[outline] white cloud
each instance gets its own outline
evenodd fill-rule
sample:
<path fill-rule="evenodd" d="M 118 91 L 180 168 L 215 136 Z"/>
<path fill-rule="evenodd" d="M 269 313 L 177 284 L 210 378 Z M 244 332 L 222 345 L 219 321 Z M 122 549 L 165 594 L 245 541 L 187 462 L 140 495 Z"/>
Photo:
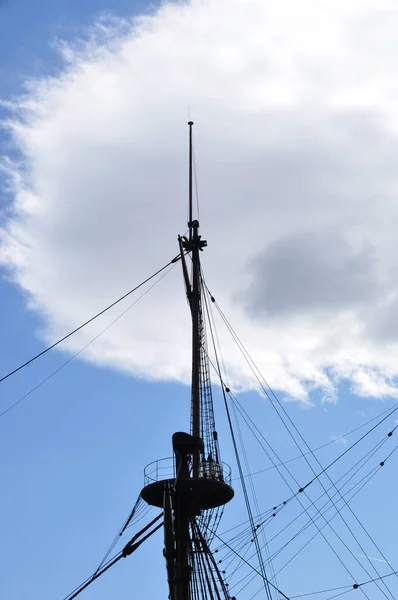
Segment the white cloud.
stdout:
<path fill-rule="evenodd" d="M 3 232 L 2 259 L 44 320 L 44 336 L 51 340 L 84 320 L 168 260 L 177 252 L 176 235 L 186 228 L 187 103 L 194 119 L 203 234 L 210 244 L 203 257 L 207 282 L 272 385 L 304 400 L 316 386 L 332 399 L 337 381 L 348 377 L 360 395 L 397 395 L 394 380 L 398 373 L 398 260 L 396 228 L 398 213 L 396 158 L 398 147 L 398 79 L 396 71 L 398 13 L 393 3 L 358 0 L 272 0 L 194 0 L 190 3 L 166 4 L 150 16 L 130 21 L 102 20 L 83 43 L 61 46 L 66 66 L 57 77 L 30 82 L 27 93 L 16 101 L 9 125 L 21 158 L 19 165 L 4 164 L 15 191 L 13 209 Z M 177 269 L 152 293 L 90 348 L 88 358 L 146 377 L 186 379 L 189 372 L 189 318 L 179 273 Z M 249 376 L 229 342 L 224 354 L 234 383 L 249 386 Z M 98 331 L 99 324 L 69 343 L 77 349 Z"/>

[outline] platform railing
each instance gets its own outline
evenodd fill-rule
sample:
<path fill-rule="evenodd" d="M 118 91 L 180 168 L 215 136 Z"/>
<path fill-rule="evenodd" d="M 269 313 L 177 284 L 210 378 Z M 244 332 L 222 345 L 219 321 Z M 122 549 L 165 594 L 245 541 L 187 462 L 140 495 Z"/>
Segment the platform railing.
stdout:
<path fill-rule="evenodd" d="M 144 468 L 144 486 L 163 480 L 172 479 L 176 478 L 175 457 L 168 457 L 151 462 Z M 199 478 L 211 479 L 213 480 L 222 481 L 230 485 L 231 483 L 231 468 L 226 462 L 218 463 L 212 460 L 201 461 L 199 468 Z"/>
<path fill-rule="evenodd" d="M 175 478 L 175 461 L 174 457 L 169 457 L 154 461 L 147 465 L 144 470 L 144 485 L 146 486 L 161 480 L 171 479 Z"/>

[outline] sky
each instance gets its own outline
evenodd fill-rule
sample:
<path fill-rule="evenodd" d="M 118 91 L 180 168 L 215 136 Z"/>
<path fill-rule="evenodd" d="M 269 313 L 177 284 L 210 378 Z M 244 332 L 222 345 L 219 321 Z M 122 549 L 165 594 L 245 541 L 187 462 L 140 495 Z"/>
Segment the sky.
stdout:
<path fill-rule="evenodd" d="M 201 229 L 209 244 L 202 258 L 206 283 L 311 447 L 316 448 L 352 430 L 394 404 L 397 393 L 397 211 L 395 158 L 397 147 L 396 13 L 393 2 L 309 0 L 304 2 L 244 0 L 206 0 L 157 4 L 94 0 L 78 2 L 8 0 L 0 6 L 0 165 L 1 375 L 9 371 L 96 313 L 168 262 L 178 252 L 177 235 L 185 233 L 187 217 L 187 119 L 194 119 L 195 162 Z M 169 454 L 172 432 L 189 427 L 189 316 L 178 264 L 151 290 L 148 286 L 34 364 L 1 384 L 0 408 L 3 412 L 56 370 L 61 370 L 0 418 L 1 472 L 0 526 L 1 598 L 61 599 L 94 570 L 140 492 L 144 465 Z M 228 381 L 282 459 L 294 457 L 298 452 L 268 402 L 257 393 L 258 385 L 221 323 L 217 321 Z M 166 596 L 161 533 L 84 594 L 102 600 L 127 591 L 146 598 Z M 322 539 L 315 540 L 278 578 L 281 589 L 292 595 L 352 582 Z M 352 504 L 388 558 L 395 559 L 391 520 L 395 489 L 392 464 Z M 267 509 L 290 493 L 274 471 L 254 477 L 261 510 Z M 224 457 L 237 473 L 220 395 L 216 387 L 215 406 Z M 252 472 L 270 466 L 248 430 L 241 426 Z M 326 465 L 356 439 L 354 433 L 319 452 Z M 226 509 L 226 527 L 242 519 L 243 502 L 237 481 L 236 502 Z M 357 459 L 394 425 L 391 419 L 353 452 Z M 293 472 L 302 483 L 311 477 L 306 464 L 298 461 Z M 366 539 L 369 556 L 381 557 Z M 348 535 L 343 523 L 337 520 L 340 534 Z M 282 524 L 298 512 L 296 504 Z"/>

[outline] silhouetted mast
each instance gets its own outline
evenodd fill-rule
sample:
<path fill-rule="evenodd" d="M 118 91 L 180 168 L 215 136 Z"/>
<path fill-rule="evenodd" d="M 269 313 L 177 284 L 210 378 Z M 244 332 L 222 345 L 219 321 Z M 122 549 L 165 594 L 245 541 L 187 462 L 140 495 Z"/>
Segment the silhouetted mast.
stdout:
<path fill-rule="evenodd" d="M 199 222 L 193 219 L 193 145 L 192 134 L 193 122 L 189 121 L 189 237 L 178 237 L 184 281 L 192 318 L 192 370 L 191 393 L 191 433 L 178 432 L 173 435 L 174 473 L 172 478 L 158 480 L 157 473 L 164 471 L 156 466 L 156 477 L 148 476 L 141 495 L 148 504 L 162 508 L 164 512 L 164 554 L 166 561 L 170 600 L 200 600 L 229 598 L 226 587 L 220 579 L 215 579 L 213 571 L 216 567 L 210 567 L 210 553 L 206 538 L 207 532 L 202 533 L 197 517 L 201 518 L 202 524 L 210 521 L 214 511 L 231 500 L 234 494 L 233 490 L 224 479 L 224 473 L 219 454 L 217 433 L 215 429 L 208 356 L 205 342 L 202 303 L 202 283 L 200 261 L 200 252 L 207 244 L 199 234 Z M 186 258 L 190 254 L 192 265 L 190 278 Z"/>

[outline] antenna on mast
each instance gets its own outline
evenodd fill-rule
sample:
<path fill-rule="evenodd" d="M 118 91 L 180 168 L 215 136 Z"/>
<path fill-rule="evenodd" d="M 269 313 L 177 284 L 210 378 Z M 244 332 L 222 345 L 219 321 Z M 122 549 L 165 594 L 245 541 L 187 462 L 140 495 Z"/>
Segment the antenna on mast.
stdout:
<path fill-rule="evenodd" d="M 190 229 L 190 239 L 192 236 L 192 231 L 193 209 L 193 149 L 192 132 L 192 128 L 194 124 L 193 120 L 188 122 L 189 128 L 189 215 L 188 226 Z"/>

